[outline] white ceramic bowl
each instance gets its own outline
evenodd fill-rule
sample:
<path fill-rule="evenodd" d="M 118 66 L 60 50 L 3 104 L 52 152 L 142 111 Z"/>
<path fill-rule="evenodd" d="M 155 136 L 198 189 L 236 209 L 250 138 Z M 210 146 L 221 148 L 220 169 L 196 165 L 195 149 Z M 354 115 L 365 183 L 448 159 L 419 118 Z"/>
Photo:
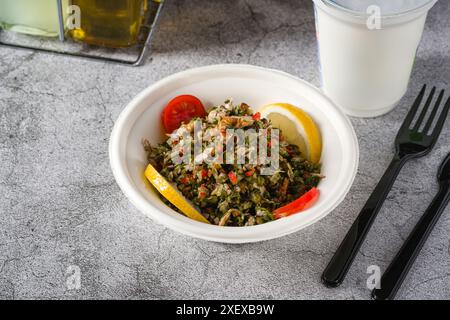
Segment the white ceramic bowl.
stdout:
<path fill-rule="evenodd" d="M 130 201 L 142 212 L 167 227 L 190 236 L 212 241 L 231 243 L 242 243 L 266 240 L 282 236 L 297 231 L 318 221 L 332 211 L 344 198 L 352 185 L 357 171 L 359 155 L 357 138 L 349 120 L 320 90 L 302 80 L 283 72 L 246 65 L 215 65 L 188 70 L 172 75 L 156 83 L 143 91 L 128 104 L 116 121 L 110 140 L 110 161 L 113 173 L 118 184 Z M 222 227 L 201 223 L 188 218 L 166 206 L 160 199 L 158 194 L 144 179 L 143 172 L 147 163 L 146 156 L 141 143 L 144 137 L 154 144 L 165 140 L 161 122 L 161 111 L 170 99 L 181 94 L 192 94 L 200 98 L 206 107 L 216 105 L 231 97 L 236 102 L 246 102 L 255 110 L 270 103 L 285 102 L 298 106 L 307 111 L 315 120 L 320 127 L 323 141 L 322 164 L 322 173 L 327 177 L 319 183 L 321 195 L 317 203 L 311 208 L 298 214 L 261 225 L 245 227 Z"/>

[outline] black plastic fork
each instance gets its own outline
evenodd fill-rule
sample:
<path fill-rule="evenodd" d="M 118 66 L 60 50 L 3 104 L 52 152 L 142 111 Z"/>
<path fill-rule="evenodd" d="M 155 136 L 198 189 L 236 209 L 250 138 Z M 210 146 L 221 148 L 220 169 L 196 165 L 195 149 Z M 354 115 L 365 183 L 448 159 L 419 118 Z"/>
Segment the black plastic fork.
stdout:
<path fill-rule="evenodd" d="M 427 98 L 424 106 L 420 112 L 420 107 L 424 98 L 426 90 L 426 85 L 424 85 L 402 125 L 395 140 L 395 154 L 391 163 L 342 242 L 328 265 L 322 275 L 322 282 L 329 287 L 336 287 L 340 285 L 344 279 L 368 232 L 384 202 L 393 184 L 401 169 L 407 161 L 427 155 L 433 148 L 441 132 L 448 114 L 450 106 L 450 97 L 439 113 L 441 103 L 444 97 L 444 90 L 441 91 L 431 111 L 429 110 L 433 100 L 436 90 L 434 86 Z"/>

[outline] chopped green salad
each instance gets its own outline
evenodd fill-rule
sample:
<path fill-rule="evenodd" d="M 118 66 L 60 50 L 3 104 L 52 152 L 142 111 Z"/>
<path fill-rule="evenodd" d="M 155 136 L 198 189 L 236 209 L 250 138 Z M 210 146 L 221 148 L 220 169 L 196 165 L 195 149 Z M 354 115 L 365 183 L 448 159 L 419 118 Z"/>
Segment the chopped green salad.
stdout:
<path fill-rule="evenodd" d="M 144 147 L 147 153 L 149 162 L 190 201 L 197 206 L 202 215 L 213 224 L 224 226 L 248 226 L 266 223 L 277 218 L 273 211 L 293 202 L 318 185 L 322 177 L 320 173 L 320 165 L 311 163 L 304 159 L 297 145 L 289 144 L 280 131 L 278 142 L 274 142 L 269 137 L 267 142 L 270 147 L 272 143 L 278 143 L 279 156 L 278 167 L 271 175 L 260 174 L 264 164 L 246 162 L 242 163 L 210 163 L 205 162 L 198 164 L 193 161 L 189 163 L 174 163 L 173 158 L 173 152 L 179 153 L 178 142 L 175 133 L 168 134 L 167 141 L 154 146 L 144 139 Z M 220 132 L 224 137 L 226 129 L 261 130 L 266 129 L 268 133 L 273 128 L 270 121 L 261 118 L 259 113 L 254 113 L 246 103 L 234 104 L 230 101 L 226 101 L 222 105 L 212 108 L 204 118 L 193 118 L 187 123 L 183 123 L 178 130 L 182 129 L 194 139 L 194 121 L 201 121 L 202 135 L 210 138 L 201 143 L 204 150 L 208 150 L 213 136 L 212 132 Z M 249 160 L 251 150 L 245 153 L 246 160 Z M 163 201 L 176 210 L 167 200 L 162 197 Z M 223 150 L 225 158 L 227 150 Z"/>

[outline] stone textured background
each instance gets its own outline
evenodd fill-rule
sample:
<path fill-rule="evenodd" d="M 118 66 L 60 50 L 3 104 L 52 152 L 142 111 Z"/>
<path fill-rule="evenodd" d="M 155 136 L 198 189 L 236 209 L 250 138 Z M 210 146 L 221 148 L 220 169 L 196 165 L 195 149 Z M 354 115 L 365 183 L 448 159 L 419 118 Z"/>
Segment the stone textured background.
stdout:
<path fill-rule="evenodd" d="M 441 0 L 430 13 L 408 93 L 395 111 L 378 119 L 352 119 L 361 145 L 361 162 L 355 184 L 343 204 L 323 220 L 304 230 L 276 240 L 246 245 L 226 245 L 191 239 L 158 225 L 138 212 L 126 199 L 116 184 L 109 167 L 108 140 L 114 121 L 127 102 L 140 91 L 163 77 L 192 67 L 220 63 L 247 63 L 284 70 L 320 86 L 312 2 L 293 0 L 174 0 L 167 3 L 153 47 L 153 53 L 144 67 L 137 68 L 1 48 L 0 50 L 0 298 L 73 298 L 80 299 L 95 298 L 156 299 L 179 298 L 202 299 L 206 298 L 333 299 L 368 299 L 370 292 L 366 287 L 366 267 L 375 264 L 385 269 L 437 190 L 435 176 L 438 164 L 450 149 L 450 122 L 445 128 L 438 144 L 430 155 L 407 165 L 398 179 L 345 282 L 339 289 L 327 289 L 320 282 L 321 273 L 391 159 L 395 134 L 409 106 L 424 82 L 450 89 L 450 2 Z M 436 226 L 398 295 L 399 299 L 450 299 L 450 207 Z M 69 290 L 66 284 L 67 268 L 72 265 L 80 266 L 82 281 L 80 290 Z"/>

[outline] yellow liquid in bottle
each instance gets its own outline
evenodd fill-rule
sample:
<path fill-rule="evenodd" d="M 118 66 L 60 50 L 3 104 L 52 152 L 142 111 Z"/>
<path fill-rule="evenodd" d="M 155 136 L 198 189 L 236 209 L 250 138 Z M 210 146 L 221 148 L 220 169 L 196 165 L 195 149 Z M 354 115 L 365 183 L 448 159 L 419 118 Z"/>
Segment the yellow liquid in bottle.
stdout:
<path fill-rule="evenodd" d="M 114 48 L 131 46 L 138 41 L 139 30 L 142 24 L 147 2 L 146 0 L 72 0 L 72 4 L 80 7 L 81 13 L 81 22 L 80 27 L 69 31 L 69 36 L 76 40 L 90 44 Z"/>

